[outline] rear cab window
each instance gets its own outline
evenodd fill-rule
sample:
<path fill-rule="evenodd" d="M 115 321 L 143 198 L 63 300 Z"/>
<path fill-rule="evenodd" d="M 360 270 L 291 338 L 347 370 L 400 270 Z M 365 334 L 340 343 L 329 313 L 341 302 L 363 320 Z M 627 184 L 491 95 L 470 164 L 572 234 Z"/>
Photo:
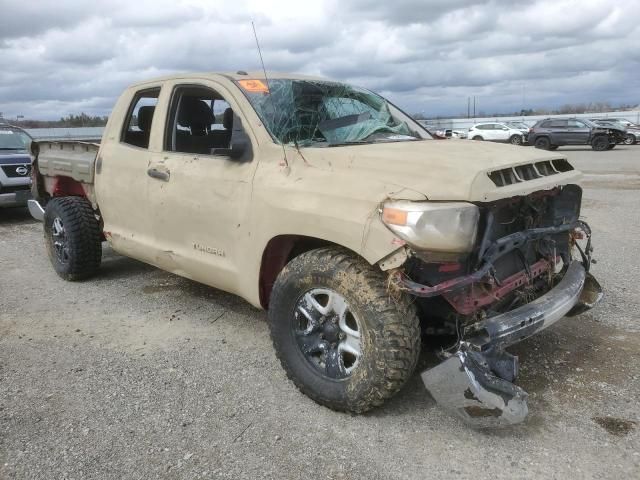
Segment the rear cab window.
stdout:
<path fill-rule="evenodd" d="M 121 137 L 121 142 L 141 148 L 147 149 L 149 145 L 149 139 L 153 121 L 155 110 L 160 92 L 160 88 L 145 89 L 136 94 L 132 101 L 123 127 L 123 131 Z"/>

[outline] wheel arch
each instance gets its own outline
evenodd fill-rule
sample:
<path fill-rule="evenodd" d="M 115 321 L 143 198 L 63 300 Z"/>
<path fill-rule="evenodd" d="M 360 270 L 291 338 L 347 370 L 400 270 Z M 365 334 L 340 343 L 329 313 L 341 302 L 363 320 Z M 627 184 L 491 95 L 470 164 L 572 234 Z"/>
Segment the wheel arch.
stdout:
<path fill-rule="evenodd" d="M 263 251 L 261 261 L 259 275 L 259 295 L 260 305 L 266 310 L 269 305 L 269 300 L 273 286 L 279 274 L 286 265 L 293 259 L 301 254 L 317 248 L 331 246 L 340 247 L 349 250 L 354 256 L 361 257 L 358 253 L 343 245 L 324 239 L 311 236 L 291 234 L 282 234 L 271 238 L 267 243 Z"/>

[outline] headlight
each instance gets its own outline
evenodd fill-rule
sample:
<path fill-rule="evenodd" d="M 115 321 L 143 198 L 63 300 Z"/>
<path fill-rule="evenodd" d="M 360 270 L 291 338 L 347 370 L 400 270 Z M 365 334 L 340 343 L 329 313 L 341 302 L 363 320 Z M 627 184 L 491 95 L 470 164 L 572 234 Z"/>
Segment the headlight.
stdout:
<path fill-rule="evenodd" d="M 466 253 L 471 251 L 475 242 L 479 217 L 479 210 L 477 206 L 464 202 L 431 202 L 391 201 L 384 204 L 382 212 L 382 221 L 399 237 L 417 249 L 439 252 Z"/>

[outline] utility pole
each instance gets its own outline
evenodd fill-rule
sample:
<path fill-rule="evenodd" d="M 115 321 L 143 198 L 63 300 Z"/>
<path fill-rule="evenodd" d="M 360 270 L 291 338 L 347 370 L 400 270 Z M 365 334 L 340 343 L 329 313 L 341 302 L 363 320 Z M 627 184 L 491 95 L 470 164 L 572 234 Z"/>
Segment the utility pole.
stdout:
<path fill-rule="evenodd" d="M 470 97 L 468 97 L 467 114 L 467 118 L 470 118 Z"/>
<path fill-rule="evenodd" d="M 473 117 L 475 120 L 476 116 L 476 97 L 474 94 L 473 99 Z"/>

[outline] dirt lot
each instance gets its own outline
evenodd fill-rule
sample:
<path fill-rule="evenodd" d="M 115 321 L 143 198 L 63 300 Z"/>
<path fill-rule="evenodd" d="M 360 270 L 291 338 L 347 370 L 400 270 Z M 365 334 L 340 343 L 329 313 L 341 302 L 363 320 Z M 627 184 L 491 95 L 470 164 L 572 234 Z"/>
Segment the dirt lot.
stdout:
<path fill-rule="evenodd" d="M 640 304 L 638 242 L 640 235 L 640 145 L 599 153 L 584 149 L 561 149 L 586 175 L 583 214 L 593 227 L 597 263 L 592 270 L 606 289 L 606 301 L 596 311 L 564 321 L 511 350 L 521 357 L 522 373 L 519 383 L 530 393 L 530 416 L 525 424 L 504 430 L 485 432 L 471 430 L 436 407 L 417 375 L 397 397 L 380 409 L 360 417 L 335 413 L 311 402 L 288 382 L 272 351 L 263 312 L 257 311 L 238 298 L 118 256 L 106 248 L 100 277 L 83 283 L 65 283 L 54 274 L 45 255 L 40 224 L 31 220 L 25 211 L 0 211 L 0 478 L 82 479 L 95 478 L 428 478 L 640 478 Z"/>

